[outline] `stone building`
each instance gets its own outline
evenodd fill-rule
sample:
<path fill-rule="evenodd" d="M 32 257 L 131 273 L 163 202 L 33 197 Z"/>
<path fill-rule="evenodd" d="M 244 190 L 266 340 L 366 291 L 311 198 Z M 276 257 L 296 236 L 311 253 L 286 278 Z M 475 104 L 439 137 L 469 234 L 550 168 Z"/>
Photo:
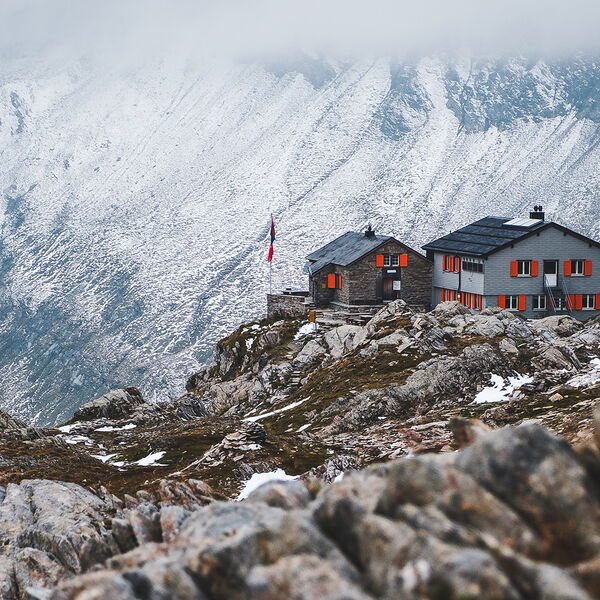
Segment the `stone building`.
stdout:
<path fill-rule="evenodd" d="M 306 269 L 309 275 L 309 295 L 316 307 L 324 307 L 331 304 L 342 307 L 376 305 L 397 299 L 402 299 L 412 306 L 428 308 L 431 302 L 432 264 L 426 257 L 391 236 L 377 235 L 370 227 L 364 233 L 348 232 L 307 256 Z"/>

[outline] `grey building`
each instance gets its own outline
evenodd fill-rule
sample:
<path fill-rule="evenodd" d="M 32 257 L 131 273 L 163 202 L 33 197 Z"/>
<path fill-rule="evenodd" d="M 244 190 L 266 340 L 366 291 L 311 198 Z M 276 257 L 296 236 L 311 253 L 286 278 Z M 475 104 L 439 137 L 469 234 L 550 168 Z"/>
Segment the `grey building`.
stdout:
<path fill-rule="evenodd" d="M 309 296 L 316 307 L 325 307 L 330 305 L 344 307 L 368 305 L 377 305 L 396 299 L 403 299 L 410 305 L 426 308 L 430 306 L 432 264 L 426 257 L 391 236 L 377 235 L 370 227 L 364 232 L 348 232 L 325 245 L 307 256 L 306 271 L 309 276 Z"/>
<path fill-rule="evenodd" d="M 422 246 L 433 263 L 432 307 L 445 300 L 457 300 L 475 312 L 489 306 L 499 306 L 518 313 L 525 317 L 540 317 L 558 313 L 566 313 L 583 320 L 600 313 L 600 243 L 556 223 L 546 221 L 541 207 L 535 207 L 529 218 L 515 218 L 487 217 Z"/>

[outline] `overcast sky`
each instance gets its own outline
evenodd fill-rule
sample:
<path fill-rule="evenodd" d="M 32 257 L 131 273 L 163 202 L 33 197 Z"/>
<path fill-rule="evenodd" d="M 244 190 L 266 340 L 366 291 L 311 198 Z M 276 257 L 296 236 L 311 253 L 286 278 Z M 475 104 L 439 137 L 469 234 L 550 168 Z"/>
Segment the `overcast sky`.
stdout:
<path fill-rule="evenodd" d="M 251 57 L 261 54 L 276 55 L 301 50 L 340 55 L 385 54 L 399 55 L 468 50 L 476 54 L 565 54 L 600 51 L 600 0 L 503 0 L 417 0 L 410 2 L 399 0 L 214 0 L 210 2 L 194 0 L 0 0 L 0 50 L 4 56 L 41 54 L 55 48 L 74 53 L 88 52 L 110 56 L 142 56 L 148 53 L 167 53 L 176 50 L 200 56 L 222 54 Z"/>

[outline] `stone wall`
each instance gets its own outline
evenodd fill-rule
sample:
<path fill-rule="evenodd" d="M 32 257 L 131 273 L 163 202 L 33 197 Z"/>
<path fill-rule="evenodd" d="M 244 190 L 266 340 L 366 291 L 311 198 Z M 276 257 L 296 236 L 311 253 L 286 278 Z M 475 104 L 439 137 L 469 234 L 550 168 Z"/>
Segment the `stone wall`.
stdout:
<path fill-rule="evenodd" d="M 309 310 L 308 303 L 310 299 L 304 296 L 285 294 L 267 294 L 267 316 L 270 317 L 274 316 L 288 318 L 295 318 L 307 316 Z"/>

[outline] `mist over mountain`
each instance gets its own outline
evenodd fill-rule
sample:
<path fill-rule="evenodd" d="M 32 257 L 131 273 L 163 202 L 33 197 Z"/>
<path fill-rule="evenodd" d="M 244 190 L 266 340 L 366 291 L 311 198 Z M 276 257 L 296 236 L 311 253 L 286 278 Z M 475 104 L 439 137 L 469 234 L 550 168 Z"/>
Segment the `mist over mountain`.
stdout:
<path fill-rule="evenodd" d="M 186 52 L 150 53 L 143 62 L 120 59 L 118 45 L 99 62 L 93 54 L 69 55 L 42 38 L 38 45 L 48 50 L 40 62 L 18 45 L 2 47 L 0 78 L 0 207 L 0 408 L 41 424 L 66 420 L 77 406 L 117 386 L 138 385 L 149 398 L 180 395 L 185 378 L 210 358 L 214 342 L 241 322 L 264 313 L 264 296 L 268 288 L 267 253 L 269 216 L 272 212 L 278 229 L 273 267 L 274 287 L 307 286 L 302 271 L 305 254 L 339 234 L 369 224 L 414 246 L 487 214 L 524 215 L 533 204 L 543 204 L 549 217 L 594 236 L 600 236 L 599 179 L 600 63 L 593 52 L 560 58 L 490 57 L 441 52 L 402 58 L 343 58 L 290 49 L 258 60 L 230 56 L 191 58 Z"/>

